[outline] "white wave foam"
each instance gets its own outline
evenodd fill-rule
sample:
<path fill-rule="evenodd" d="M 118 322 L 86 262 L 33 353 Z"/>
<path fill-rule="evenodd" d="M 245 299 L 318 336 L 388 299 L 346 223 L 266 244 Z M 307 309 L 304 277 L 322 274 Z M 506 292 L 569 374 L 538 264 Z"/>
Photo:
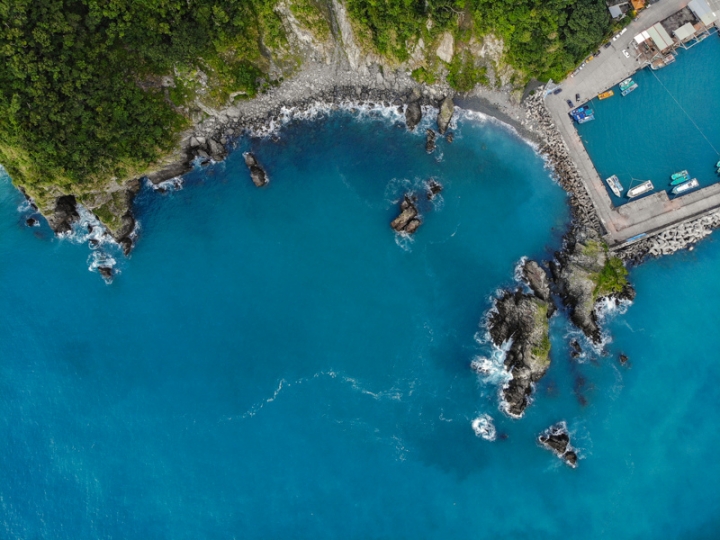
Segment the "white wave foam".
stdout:
<path fill-rule="evenodd" d="M 471 425 L 475 435 L 489 441 L 494 441 L 496 438 L 496 429 L 494 425 L 492 417 L 486 414 L 483 414 L 473 419 Z"/>
<path fill-rule="evenodd" d="M 175 177 L 156 184 L 150 181 L 151 180 L 146 180 L 146 185 L 151 188 L 155 191 L 166 192 L 172 192 L 182 190 L 184 185 L 183 179 L 180 177 Z"/>
<path fill-rule="evenodd" d="M 514 278 L 515 282 L 521 284 L 525 284 L 523 273 L 523 268 L 525 264 L 529 261 L 527 256 L 522 256 L 514 268 L 513 273 Z"/>
<path fill-rule="evenodd" d="M 370 101 L 347 99 L 335 104 L 319 101 L 307 107 L 282 107 L 277 116 L 270 119 L 265 125 L 248 128 L 249 136 L 260 138 L 267 138 L 278 135 L 282 128 L 294 121 L 312 121 L 320 119 L 335 111 L 352 112 L 360 120 L 383 118 L 391 122 L 404 121 L 404 112 L 399 112 L 396 106 L 386 106 L 381 103 Z"/>
<path fill-rule="evenodd" d="M 412 245 L 414 242 L 414 238 L 410 234 L 403 232 L 396 232 L 394 236 L 395 243 L 399 247 L 404 251 L 408 253 L 412 251 Z"/>

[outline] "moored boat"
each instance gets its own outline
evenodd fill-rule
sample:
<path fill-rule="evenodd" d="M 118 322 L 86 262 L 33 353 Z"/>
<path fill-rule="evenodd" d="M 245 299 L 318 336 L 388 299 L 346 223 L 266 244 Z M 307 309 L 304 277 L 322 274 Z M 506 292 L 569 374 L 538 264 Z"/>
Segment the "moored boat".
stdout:
<path fill-rule="evenodd" d="M 671 175 L 671 181 L 672 179 L 671 185 L 676 185 L 686 181 L 690 178 L 690 176 L 687 170 L 683 170 L 675 173 Z"/>
<path fill-rule="evenodd" d="M 631 85 L 633 81 L 631 77 L 629 77 L 619 83 L 620 88 L 621 90 Z"/>
<path fill-rule="evenodd" d="M 615 196 L 620 197 L 623 190 L 623 187 L 619 180 L 619 178 L 615 175 L 613 175 L 605 180 L 607 184 L 615 195 Z"/>
<path fill-rule="evenodd" d="M 626 96 L 633 91 L 638 88 L 638 84 L 633 82 L 630 86 L 621 91 L 621 96 L 625 97 Z"/>
<path fill-rule="evenodd" d="M 693 179 L 687 182 L 678 185 L 670 191 L 675 195 L 679 195 L 688 191 L 695 188 L 699 187 L 699 183 L 697 179 L 693 177 Z"/>
<path fill-rule="evenodd" d="M 614 91 L 613 90 L 609 90 L 598 94 L 598 98 L 599 100 L 603 100 L 607 98 L 611 97 L 614 95 Z"/>
<path fill-rule="evenodd" d="M 570 115 L 577 123 L 582 124 L 589 121 L 594 120 L 594 111 L 590 107 L 586 106 L 582 106 L 575 109 L 569 113 Z"/>
<path fill-rule="evenodd" d="M 654 186 L 651 180 L 647 180 L 639 185 L 629 189 L 626 196 L 630 199 L 644 194 L 649 192 L 653 190 Z"/>

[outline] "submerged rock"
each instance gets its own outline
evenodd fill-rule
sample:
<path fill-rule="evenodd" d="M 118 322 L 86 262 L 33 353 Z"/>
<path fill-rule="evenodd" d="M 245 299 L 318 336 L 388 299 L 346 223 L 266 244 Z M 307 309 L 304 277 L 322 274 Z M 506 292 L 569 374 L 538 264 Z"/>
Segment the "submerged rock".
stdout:
<path fill-rule="evenodd" d="M 427 193 L 427 200 L 433 200 L 437 194 L 439 194 L 443 190 L 443 186 L 440 183 L 433 179 L 428 180 Z"/>
<path fill-rule="evenodd" d="M 538 436 L 538 440 L 542 446 L 552 451 L 569 465 L 573 467 L 577 467 L 577 455 L 570 443 L 570 437 L 565 422 L 560 422 L 550 427 Z"/>
<path fill-rule="evenodd" d="M 454 141 L 455 139 L 455 135 L 453 135 L 452 131 L 448 131 L 447 135 L 445 135 L 445 140 L 450 143 Z"/>
<path fill-rule="evenodd" d="M 451 97 L 447 96 L 442 102 L 438 114 L 437 121 L 439 133 L 442 135 L 445 134 L 450 123 L 454 112 L 454 103 Z"/>
<path fill-rule="evenodd" d="M 490 336 L 494 344 L 499 347 L 511 340 L 512 344 L 506 354 L 505 368 L 513 377 L 503 389 L 502 393 L 506 412 L 513 416 L 521 416 L 528 404 L 533 388 L 533 384 L 542 378 L 550 365 L 550 347 L 548 318 L 550 309 L 550 303 L 518 290 L 514 292 L 506 291 L 496 300 L 495 309 L 490 315 L 488 322 Z"/>
<path fill-rule="evenodd" d="M 99 265 L 98 270 L 100 274 L 104 279 L 108 280 L 112 279 L 113 275 L 113 271 L 112 267 L 100 266 Z"/>
<path fill-rule="evenodd" d="M 269 181 L 269 179 L 265 171 L 251 152 L 247 152 L 243 154 L 245 163 L 249 170 L 252 181 L 256 187 L 261 187 L 266 185 Z"/>
<path fill-rule="evenodd" d="M 628 361 L 628 356 L 622 353 L 620 353 L 618 359 L 619 357 L 619 363 L 620 361 L 621 365 L 625 365 Z"/>
<path fill-rule="evenodd" d="M 578 341 L 574 339 L 570 342 L 570 346 L 571 350 L 570 354 L 572 358 L 578 358 L 582 353 L 582 349 Z"/>
<path fill-rule="evenodd" d="M 436 136 L 435 132 L 431 129 L 426 129 L 426 149 L 427 153 L 432 153 L 436 148 Z"/>
<path fill-rule="evenodd" d="M 52 214 L 48 218 L 48 222 L 53 231 L 57 234 L 67 233 L 72 230 L 71 225 L 79 219 L 79 215 L 76 208 L 77 202 L 75 196 L 71 195 L 64 195 L 56 199 L 55 207 Z"/>

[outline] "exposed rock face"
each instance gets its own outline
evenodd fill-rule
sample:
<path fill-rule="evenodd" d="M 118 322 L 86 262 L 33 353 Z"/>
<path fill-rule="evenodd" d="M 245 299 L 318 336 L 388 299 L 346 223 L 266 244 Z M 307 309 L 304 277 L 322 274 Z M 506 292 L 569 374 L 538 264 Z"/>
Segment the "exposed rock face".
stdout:
<path fill-rule="evenodd" d="M 435 143 L 436 136 L 435 132 L 431 129 L 426 129 L 426 149 L 427 153 L 432 153 L 436 148 L 436 141 Z"/>
<path fill-rule="evenodd" d="M 559 265 L 555 266 L 556 282 L 564 303 L 569 307 L 571 320 L 579 328 L 595 343 L 599 343 L 601 339 L 601 333 L 597 321 L 595 306 L 599 298 L 596 290 L 599 276 L 610 256 L 605 249 L 601 239 L 595 229 L 577 227 L 566 238 L 567 246 L 558 256 Z M 623 291 L 612 296 L 619 298 L 634 299 L 635 292 L 628 284 Z"/>
<path fill-rule="evenodd" d="M 502 391 L 507 413 L 513 416 L 521 416 L 529 403 L 528 399 L 532 391 L 532 384 L 542 378 L 550 364 L 549 352 L 550 346 L 548 331 L 548 313 L 550 309 L 549 303 L 519 290 L 515 292 L 506 291 L 496 302 L 496 311 L 492 312 L 489 318 L 489 332 L 493 342 L 498 347 L 512 339 L 512 344 L 505 358 L 505 368 L 513 377 Z"/>
<path fill-rule="evenodd" d="M 252 181 L 256 187 L 261 187 L 266 185 L 269 181 L 268 176 L 255 157 L 250 151 L 243 154 L 246 166 L 248 167 Z"/>
<path fill-rule="evenodd" d="M 133 235 L 135 230 L 136 222 L 132 209 L 132 205 L 141 188 L 141 183 L 139 179 L 134 179 L 127 183 L 124 195 L 124 205 L 125 211 L 121 218 L 121 225 L 116 230 L 112 231 L 113 236 L 122 248 L 125 255 L 128 255 L 132 249 L 134 240 Z"/>
<path fill-rule="evenodd" d="M 620 353 L 618 358 L 620 363 L 623 365 L 625 365 L 628 361 L 628 356 L 622 353 Z"/>
<path fill-rule="evenodd" d="M 227 152 L 224 146 L 217 141 L 210 137 L 207 141 L 207 145 L 209 152 L 210 157 L 215 161 L 222 161 L 227 156 Z"/>
<path fill-rule="evenodd" d="M 77 201 L 73 195 L 66 195 L 57 198 L 53 212 L 48 218 L 48 222 L 53 231 L 57 234 L 67 233 L 71 231 L 71 225 L 80 218 L 76 208 Z"/>
<path fill-rule="evenodd" d="M 451 63 L 454 53 L 454 40 L 453 35 L 449 32 L 445 32 L 442 37 L 439 45 L 436 52 L 437 56 L 442 60 L 447 63 Z"/>
<path fill-rule="evenodd" d="M 445 134 L 450 123 L 454 112 L 454 103 L 451 97 L 447 96 L 442 102 L 438 114 L 437 121 L 439 133 L 442 135 Z"/>
<path fill-rule="evenodd" d="M 552 451 L 569 465 L 573 468 L 577 466 L 577 455 L 570 443 L 570 437 L 565 423 L 561 422 L 550 427 L 538 436 L 538 440 L 544 447 Z"/>
<path fill-rule="evenodd" d="M 38 225 L 39 225 L 39 223 L 37 219 L 31 217 L 26 220 L 26 225 L 29 227 L 34 227 Z"/>
<path fill-rule="evenodd" d="M 421 223 L 417 217 L 418 216 L 418 212 L 413 200 L 410 196 L 406 195 L 403 200 L 400 206 L 401 211 L 400 215 L 391 222 L 391 227 L 398 232 L 405 232 L 411 234 L 415 232 Z"/>
<path fill-rule="evenodd" d="M 527 260 L 523 266 L 522 272 L 524 280 L 526 281 L 536 297 L 546 302 L 550 302 L 550 284 L 547 272 L 536 262 L 532 260 Z"/>

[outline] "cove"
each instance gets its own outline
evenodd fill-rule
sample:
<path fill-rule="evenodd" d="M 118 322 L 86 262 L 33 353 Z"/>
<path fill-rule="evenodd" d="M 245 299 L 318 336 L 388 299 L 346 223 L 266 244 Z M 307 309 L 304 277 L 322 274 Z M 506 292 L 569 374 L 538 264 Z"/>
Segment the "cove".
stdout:
<path fill-rule="evenodd" d="M 411 135 L 396 119 L 336 113 L 285 127 L 278 140 L 241 139 L 227 161 L 195 170 L 184 177 L 183 189 L 160 195 L 147 187 L 136 201 L 141 239 L 111 286 L 86 269 L 92 256 L 87 246 L 53 238 L 47 226 L 25 228 L 20 196 L 6 179 L 0 185 L 0 300 L 0 484 L 4 535 L 11 538 L 338 538 L 532 537 L 563 533 L 573 537 L 708 537 L 718 522 L 717 466 L 711 456 L 719 437 L 706 411 L 719 397 L 709 382 L 718 372 L 713 362 L 696 362 L 687 370 L 688 358 L 712 358 L 714 341 L 696 339 L 683 357 L 686 337 L 672 332 L 673 321 L 699 310 L 717 293 L 712 277 L 720 262 L 715 242 L 685 256 L 651 263 L 633 272 L 639 283 L 637 305 L 609 319 L 612 355 L 622 349 L 630 356 L 630 370 L 590 350 L 580 362 L 570 362 L 566 344 L 570 329 L 562 313 L 552 319 L 553 362 L 523 420 L 510 420 L 497 410 L 497 387 L 478 378 L 468 367 L 473 357 L 490 354 L 479 326 L 498 287 L 512 285 L 515 265 L 523 255 L 547 260 L 558 247 L 569 220 L 565 197 L 531 147 L 502 126 L 466 114 L 459 120 L 452 145 L 440 140 L 434 155 L 424 152 L 423 124 Z M 396 236 L 389 226 L 402 193 L 432 177 L 444 184 L 442 195 L 426 208 L 423 225 L 411 241 Z M 536 445 L 535 436 L 550 423 L 566 419 L 583 458 L 576 471 Z M 261 190 L 253 187 L 241 156 L 252 149 L 269 172 L 270 184 Z M 475 436 L 469 424 L 480 414 L 491 414 L 502 437 L 491 443 Z M 685 283 L 673 302 L 665 302 L 669 287 Z"/>

